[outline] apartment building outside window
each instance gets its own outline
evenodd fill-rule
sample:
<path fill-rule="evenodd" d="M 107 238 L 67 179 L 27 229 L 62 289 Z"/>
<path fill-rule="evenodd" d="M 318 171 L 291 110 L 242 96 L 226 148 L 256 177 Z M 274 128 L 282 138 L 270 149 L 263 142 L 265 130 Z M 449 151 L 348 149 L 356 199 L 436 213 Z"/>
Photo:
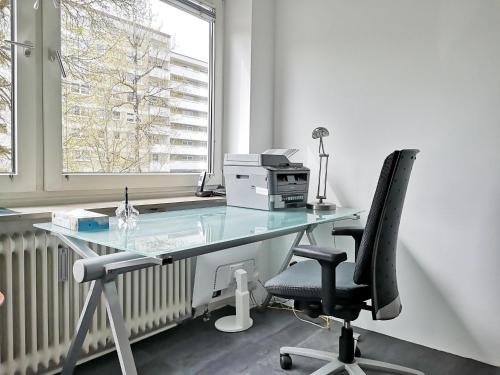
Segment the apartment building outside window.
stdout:
<path fill-rule="evenodd" d="M 119 4 L 109 2 L 108 7 L 88 2 L 77 3 L 63 0 L 61 11 L 61 40 L 63 57 L 69 73 L 62 85 L 62 98 L 63 108 L 72 108 L 81 113 L 78 103 L 84 100 L 87 105 L 104 105 L 103 111 L 111 114 L 103 117 L 86 116 L 86 120 L 70 117 L 71 112 L 63 112 L 63 173 L 135 173 L 189 171 L 195 172 L 208 169 L 206 160 L 184 164 L 177 160 L 170 162 L 169 156 L 174 152 L 184 152 L 168 146 L 180 144 L 168 141 L 162 145 L 155 142 L 155 135 L 164 134 L 175 137 L 177 132 L 171 128 L 171 124 L 195 124 L 209 129 L 208 104 L 210 23 L 188 14 L 186 27 L 176 29 L 165 25 L 179 10 L 159 0 L 127 0 Z M 188 27 L 198 29 L 198 42 L 193 42 L 186 54 L 177 53 L 169 31 L 186 34 Z M 94 150 L 88 163 L 74 162 L 72 151 L 84 147 Z M 94 136 L 100 131 L 106 132 L 117 129 L 129 136 L 120 139 Z M 179 145 L 191 146 L 200 139 L 187 129 L 181 134 L 185 141 Z M 196 153 L 208 154 L 208 131 L 202 143 L 196 143 Z M 101 94 L 99 98 L 89 92 L 89 87 L 98 87 Z M 84 136 L 76 141 L 74 134 L 84 128 Z M 176 71 L 177 81 L 170 81 L 170 71 Z M 125 111 L 126 115 L 122 120 L 118 111 Z M 157 121 L 159 116 L 163 116 L 163 120 Z M 157 157 L 160 153 L 164 154 L 162 158 Z M 176 39 L 184 37 L 177 34 Z"/>
<path fill-rule="evenodd" d="M 219 141 L 215 150 L 216 137 L 220 137 L 220 113 L 221 85 L 215 84 L 215 77 L 221 77 L 221 66 L 214 57 L 221 52 L 222 34 L 216 32 L 215 9 L 222 9 L 222 0 L 80 0 L 60 0 L 57 7 L 51 1 L 41 2 L 40 9 L 34 9 L 31 1 L 0 1 L 0 38 L 7 40 L 19 37 L 33 45 L 33 49 L 16 47 L 4 42 L 0 54 L 0 191 L 27 192 L 41 189 L 47 191 L 97 189 L 120 189 L 125 185 L 143 189 L 195 185 L 197 172 L 209 169 L 221 160 Z M 176 144 L 173 139 L 186 139 L 188 144 Z M 35 26 L 41 24 L 44 32 L 40 35 Z M 24 125 L 17 128 L 13 119 Z M 42 164 L 36 159 L 43 156 Z M 21 105 L 23 111 L 15 111 Z"/>

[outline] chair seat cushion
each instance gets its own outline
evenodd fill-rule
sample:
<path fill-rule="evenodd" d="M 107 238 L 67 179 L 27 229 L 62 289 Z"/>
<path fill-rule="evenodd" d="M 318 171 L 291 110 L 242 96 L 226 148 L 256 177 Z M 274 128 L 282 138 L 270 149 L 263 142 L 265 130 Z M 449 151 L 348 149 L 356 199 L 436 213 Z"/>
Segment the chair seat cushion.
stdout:
<path fill-rule="evenodd" d="M 273 278 L 266 282 L 265 287 L 269 293 L 282 298 L 312 300 L 321 300 L 321 265 L 315 260 L 306 260 L 295 264 Z M 336 269 L 336 298 L 338 302 L 344 302 L 349 303 L 366 301 L 371 298 L 369 286 L 355 284 L 353 278 L 355 263 L 347 262 L 342 262 Z"/>

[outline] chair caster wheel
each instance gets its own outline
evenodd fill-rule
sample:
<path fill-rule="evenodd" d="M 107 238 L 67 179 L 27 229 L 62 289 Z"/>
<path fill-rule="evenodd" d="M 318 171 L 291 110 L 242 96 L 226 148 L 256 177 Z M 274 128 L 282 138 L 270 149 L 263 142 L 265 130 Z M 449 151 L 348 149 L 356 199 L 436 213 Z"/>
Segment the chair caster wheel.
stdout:
<path fill-rule="evenodd" d="M 280 354 L 280 365 L 282 369 L 287 370 L 291 369 L 292 365 L 292 360 L 289 354 Z"/>
<path fill-rule="evenodd" d="M 361 352 L 359 348 L 359 347 L 356 346 L 355 351 L 355 357 L 361 357 Z"/>

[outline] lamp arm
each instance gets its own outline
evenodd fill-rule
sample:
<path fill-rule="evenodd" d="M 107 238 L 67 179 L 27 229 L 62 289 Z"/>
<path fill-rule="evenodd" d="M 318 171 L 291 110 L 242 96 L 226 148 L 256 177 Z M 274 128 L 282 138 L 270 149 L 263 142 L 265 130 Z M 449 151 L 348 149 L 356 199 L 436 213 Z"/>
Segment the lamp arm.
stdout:
<path fill-rule="evenodd" d="M 318 181 L 317 191 L 317 195 L 316 198 L 321 200 L 320 191 L 321 182 L 322 166 L 322 157 L 320 152 L 319 163 Z"/>
<path fill-rule="evenodd" d="M 319 199 L 320 203 L 325 199 L 326 199 L 326 190 L 328 171 L 328 166 L 329 154 L 326 154 L 324 148 L 323 137 L 320 137 L 319 148 L 318 147 L 319 157 L 319 168 L 318 179 L 317 194 L 316 198 Z M 320 195 L 321 187 L 321 179 L 323 168 L 323 161 L 322 163 L 323 158 L 326 158 L 325 167 L 325 174 L 323 188 L 323 193 L 324 194 Z"/>
<path fill-rule="evenodd" d="M 325 153 L 324 150 L 324 148 L 323 137 L 320 137 L 320 140 L 319 147 L 318 151 L 320 155 Z"/>
<path fill-rule="evenodd" d="M 325 172 L 324 183 L 323 196 L 325 200 L 326 198 L 326 194 L 327 182 L 328 170 L 329 154 L 326 154 L 326 159 Z"/>
<path fill-rule="evenodd" d="M 319 139 L 318 151 L 319 157 L 319 163 L 318 182 L 316 198 L 318 201 L 314 203 L 307 203 L 306 207 L 310 209 L 319 210 L 335 210 L 336 206 L 334 203 L 323 202 L 326 200 L 326 195 L 328 175 L 329 154 L 325 152 L 323 137 L 330 135 L 327 129 L 323 127 L 319 127 L 313 130 L 312 137 L 314 139 Z M 325 169 L 324 174 L 325 174 L 323 184 L 321 180 L 324 168 Z M 325 164 L 323 167 L 323 161 L 325 158 Z"/>

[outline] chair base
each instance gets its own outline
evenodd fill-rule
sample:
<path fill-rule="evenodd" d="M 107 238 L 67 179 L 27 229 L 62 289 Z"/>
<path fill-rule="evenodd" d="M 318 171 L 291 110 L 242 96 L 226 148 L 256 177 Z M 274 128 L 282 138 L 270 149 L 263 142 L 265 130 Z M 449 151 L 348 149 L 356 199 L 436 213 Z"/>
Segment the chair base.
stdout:
<path fill-rule="evenodd" d="M 328 361 L 328 363 L 310 375 L 319 375 L 336 374 L 342 371 L 346 371 L 350 375 L 363 375 L 367 374 L 362 370 L 371 370 L 382 371 L 395 374 L 408 375 L 424 375 L 423 372 L 401 366 L 363 358 L 355 358 L 352 363 L 344 363 L 339 360 L 337 353 L 323 351 L 296 347 L 284 347 L 280 348 L 280 355 L 296 355 L 304 357 Z"/>

